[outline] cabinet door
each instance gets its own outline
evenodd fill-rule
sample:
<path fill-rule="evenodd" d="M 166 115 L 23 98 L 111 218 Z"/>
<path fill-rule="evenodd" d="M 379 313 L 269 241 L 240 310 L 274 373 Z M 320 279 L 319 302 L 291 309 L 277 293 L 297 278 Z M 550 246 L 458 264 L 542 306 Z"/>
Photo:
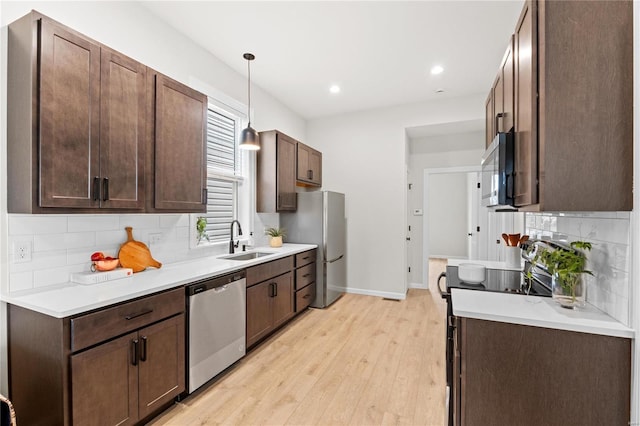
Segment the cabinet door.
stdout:
<path fill-rule="evenodd" d="M 101 57 L 101 117 L 100 140 L 101 207 L 144 209 L 144 162 L 145 146 L 144 141 L 145 107 L 145 66 L 131 59 L 103 47 Z"/>
<path fill-rule="evenodd" d="M 494 131 L 494 114 L 493 91 L 492 87 L 485 103 L 485 136 L 486 148 L 491 144 L 495 134 Z"/>
<path fill-rule="evenodd" d="M 523 206 L 538 203 L 538 147 L 537 124 L 537 35 L 536 1 L 527 1 L 523 10 L 516 28 L 515 39 L 515 141 L 514 153 L 515 195 L 514 205 Z"/>
<path fill-rule="evenodd" d="M 99 208 L 98 194 L 95 190 L 94 180 L 99 177 L 100 86 L 100 47 L 58 25 L 43 19 L 41 26 L 40 109 L 40 129 L 39 152 L 40 174 L 40 207 Z"/>
<path fill-rule="evenodd" d="M 154 411 L 180 394 L 185 388 L 185 332 L 184 313 L 140 330 L 138 331 L 140 348 L 139 377 L 139 417 L 143 419 Z"/>
<path fill-rule="evenodd" d="M 272 281 L 267 281 L 247 288 L 246 293 L 246 306 L 247 312 L 246 325 L 247 329 L 246 334 L 247 341 L 246 346 L 249 347 L 263 337 L 270 331 L 272 326 L 271 303 L 271 296 L 273 292 L 273 288 Z"/>
<path fill-rule="evenodd" d="M 494 135 L 500 132 L 505 132 L 502 125 L 503 121 L 504 107 L 503 103 L 504 99 L 504 91 L 502 75 L 501 71 L 500 71 L 494 83 L 493 91 L 494 97 L 493 101 L 494 115 L 494 123 L 493 127 L 494 131 Z"/>
<path fill-rule="evenodd" d="M 155 77 L 155 162 L 154 205 L 156 209 L 174 210 L 184 212 L 206 212 L 205 192 L 206 184 L 206 145 L 205 141 L 207 101 L 206 97 L 199 92 L 159 74 Z"/>
<path fill-rule="evenodd" d="M 81 353 L 71 356 L 71 390 L 72 424 L 77 425 L 123 425 L 134 424 L 138 418 L 138 372 L 134 343 L 137 339 L 137 333 L 131 333 L 113 341 L 100 345 Z"/>
<path fill-rule="evenodd" d="M 276 159 L 277 165 L 276 191 L 277 193 L 277 211 L 295 211 L 297 207 L 296 180 L 296 142 L 292 139 L 282 134 L 278 134 Z"/>
<path fill-rule="evenodd" d="M 502 75 L 503 97 L 503 109 L 502 107 L 503 116 L 501 120 L 501 127 L 503 132 L 507 132 L 514 126 L 514 73 L 513 50 L 513 36 L 506 51 L 501 71 Z"/>
<path fill-rule="evenodd" d="M 294 305 L 293 274 L 290 272 L 271 280 L 275 285 L 275 291 L 272 298 L 273 310 L 272 308 L 273 322 L 273 328 L 278 326 L 293 316 L 294 312 Z"/>
<path fill-rule="evenodd" d="M 318 151 L 312 149 L 310 155 L 309 164 L 310 162 L 311 175 L 311 179 L 312 183 L 317 184 L 315 185 L 321 186 L 322 182 L 322 154 Z"/>
<path fill-rule="evenodd" d="M 310 148 L 302 143 L 297 143 L 297 180 L 302 181 L 308 181 L 310 178 L 309 174 L 310 168 Z"/>

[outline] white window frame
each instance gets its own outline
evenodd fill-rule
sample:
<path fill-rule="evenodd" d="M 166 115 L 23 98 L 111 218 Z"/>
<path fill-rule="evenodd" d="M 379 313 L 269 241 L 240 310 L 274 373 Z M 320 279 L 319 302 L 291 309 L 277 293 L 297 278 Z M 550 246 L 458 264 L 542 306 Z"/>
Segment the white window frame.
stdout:
<path fill-rule="evenodd" d="M 246 243 L 254 229 L 253 222 L 255 214 L 255 156 L 251 156 L 249 152 L 238 148 L 240 134 L 242 129 L 247 126 L 248 122 L 246 112 L 246 107 L 240 103 L 203 83 L 193 79 L 191 85 L 202 92 L 215 95 L 215 97 L 208 95 L 208 108 L 225 115 L 229 115 L 236 119 L 236 156 L 237 171 L 234 176 L 216 171 L 207 166 L 207 175 L 233 180 L 236 186 L 236 195 L 234 205 L 234 216 L 242 225 L 243 235 L 239 237 L 234 226 L 234 241 L 240 239 L 240 244 Z M 216 247 L 220 248 L 227 246 L 230 238 L 211 242 L 203 241 L 198 243 L 196 227 L 197 220 L 203 214 L 190 214 L 190 249 L 198 249 Z"/>

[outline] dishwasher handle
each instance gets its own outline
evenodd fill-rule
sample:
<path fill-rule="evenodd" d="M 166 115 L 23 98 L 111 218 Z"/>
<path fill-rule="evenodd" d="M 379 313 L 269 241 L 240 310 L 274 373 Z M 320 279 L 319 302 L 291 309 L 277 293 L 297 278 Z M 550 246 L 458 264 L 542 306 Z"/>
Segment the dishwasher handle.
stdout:
<path fill-rule="evenodd" d="M 221 276 L 200 281 L 190 284 L 185 287 L 187 297 L 194 296 L 210 290 L 214 290 L 217 292 L 224 291 L 229 284 L 243 280 L 246 278 L 246 272 L 243 270 L 234 272 Z"/>

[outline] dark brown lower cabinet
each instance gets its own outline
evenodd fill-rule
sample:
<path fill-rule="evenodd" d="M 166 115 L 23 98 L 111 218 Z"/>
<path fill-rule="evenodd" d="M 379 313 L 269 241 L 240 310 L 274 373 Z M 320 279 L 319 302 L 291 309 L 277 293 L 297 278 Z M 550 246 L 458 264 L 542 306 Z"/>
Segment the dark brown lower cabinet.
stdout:
<path fill-rule="evenodd" d="M 293 275 L 291 271 L 284 274 L 254 285 L 247 288 L 246 298 L 247 302 L 247 347 L 249 348 L 268 335 L 291 318 L 293 317 L 294 311 L 294 306 Z"/>
<path fill-rule="evenodd" d="M 577 425 L 629 425 L 630 415 L 631 339 L 465 318 L 457 318 L 454 364 L 454 425 Z"/>
<path fill-rule="evenodd" d="M 13 305 L 8 305 L 9 387 L 10 396 L 22 425 L 127 425 L 141 423 L 167 405 L 185 389 L 185 339 L 184 288 L 178 288 L 96 311 L 67 318 L 56 318 Z"/>

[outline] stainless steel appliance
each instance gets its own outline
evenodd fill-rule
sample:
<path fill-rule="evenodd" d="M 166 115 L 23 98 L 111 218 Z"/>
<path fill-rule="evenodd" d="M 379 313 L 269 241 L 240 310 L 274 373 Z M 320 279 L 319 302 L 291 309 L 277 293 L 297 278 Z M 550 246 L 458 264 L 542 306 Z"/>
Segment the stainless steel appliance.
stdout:
<path fill-rule="evenodd" d="M 188 335 L 187 357 L 188 361 L 188 392 L 191 393 L 244 356 L 246 352 L 245 344 L 246 340 L 246 282 L 244 270 L 222 276 L 197 282 L 186 286 L 188 321 L 187 331 Z"/>
<path fill-rule="evenodd" d="M 482 198 L 481 202 L 483 206 L 491 207 L 498 206 L 514 206 L 514 143 L 513 130 L 505 133 L 498 133 L 491 144 L 486 151 L 482 158 L 481 166 L 482 170 L 482 177 L 481 190 Z"/>
<path fill-rule="evenodd" d="M 296 213 L 281 213 L 280 218 L 280 225 L 286 229 L 288 242 L 318 244 L 318 249 L 316 283 L 316 297 L 311 307 L 322 308 L 329 306 L 342 295 L 347 285 L 346 274 L 346 237 L 345 194 L 327 191 L 297 193 L 298 204 Z"/>
<path fill-rule="evenodd" d="M 532 263 L 536 245 L 541 243 L 537 241 L 526 241 L 522 246 L 526 248 L 534 244 L 534 250 L 528 251 L 523 249 L 522 256 L 525 260 L 524 271 L 490 269 L 486 269 L 485 281 L 478 283 L 467 283 L 460 280 L 457 266 L 447 266 L 446 271 L 439 276 L 437 284 L 441 297 L 447 301 L 446 332 L 446 378 L 447 382 L 446 397 L 449 426 L 454 425 L 454 419 L 460 419 L 458 402 L 460 397 L 460 376 L 453 373 L 461 371 L 460 358 L 457 353 L 457 319 L 454 315 L 451 298 L 451 288 L 469 290 L 513 293 L 514 297 L 524 294 L 551 297 L 551 278 L 542 265 Z M 446 288 L 442 289 L 441 282 L 444 278 L 446 282 Z M 527 278 L 526 271 L 531 271 L 532 280 Z"/>

